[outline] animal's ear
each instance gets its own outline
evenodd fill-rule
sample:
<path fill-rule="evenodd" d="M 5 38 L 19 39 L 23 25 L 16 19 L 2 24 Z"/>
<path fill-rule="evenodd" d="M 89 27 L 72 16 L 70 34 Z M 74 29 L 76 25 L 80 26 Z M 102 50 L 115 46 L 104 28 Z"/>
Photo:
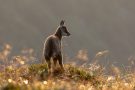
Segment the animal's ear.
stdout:
<path fill-rule="evenodd" d="M 61 19 L 60 26 L 63 26 L 65 22 L 66 21 L 62 20 Z"/>

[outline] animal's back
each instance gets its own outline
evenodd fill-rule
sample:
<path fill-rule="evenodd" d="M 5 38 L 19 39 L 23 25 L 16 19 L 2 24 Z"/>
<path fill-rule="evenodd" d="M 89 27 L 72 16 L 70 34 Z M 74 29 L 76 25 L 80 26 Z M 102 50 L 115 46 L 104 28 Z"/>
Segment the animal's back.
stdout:
<path fill-rule="evenodd" d="M 44 47 L 44 56 L 47 57 L 52 57 L 56 55 L 56 54 L 61 52 L 61 47 L 60 49 L 61 45 L 60 47 L 61 44 L 59 39 L 58 41 L 58 38 L 56 36 L 52 35 L 48 37 L 45 42 Z"/>
<path fill-rule="evenodd" d="M 52 43 L 52 36 L 49 36 L 46 40 L 44 44 L 44 56 L 50 55 L 48 54 L 51 53 Z"/>

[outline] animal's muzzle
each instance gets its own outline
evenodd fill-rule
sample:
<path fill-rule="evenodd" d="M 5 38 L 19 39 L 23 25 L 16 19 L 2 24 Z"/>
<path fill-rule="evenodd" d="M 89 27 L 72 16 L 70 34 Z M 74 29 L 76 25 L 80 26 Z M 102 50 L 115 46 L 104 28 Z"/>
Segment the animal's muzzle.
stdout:
<path fill-rule="evenodd" d="M 70 36 L 72 34 L 68 33 L 67 36 Z"/>

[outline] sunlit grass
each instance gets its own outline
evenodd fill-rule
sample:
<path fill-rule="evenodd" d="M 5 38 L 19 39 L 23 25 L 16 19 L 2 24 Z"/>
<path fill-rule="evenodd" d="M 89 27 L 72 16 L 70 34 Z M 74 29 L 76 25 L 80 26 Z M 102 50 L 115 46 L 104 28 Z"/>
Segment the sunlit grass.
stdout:
<path fill-rule="evenodd" d="M 17 69 L 13 70 L 10 70 L 13 68 L 10 68 L 6 69 L 6 73 L 5 74 L 3 73 L 1 73 L 1 77 L 0 79 L 2 80 L 1 83 L 1 88 L 5 90 L 19 90 L 21 89 L 34 90 L 32 89 L 43 90 L 47 89 L 52 90 L 74 90 L 134 90 L 135 86 L 135 78 L 134 73 L 130 74 L 127 74 L 123 76 L 121 75 L 115 75 L 113 76 L 109 75 L 105 75 L 101 68 L 101 70 L 99 73 L 95 71 L 92 71 L 86 68 L 82 68 L 75 66 L 69 65 L 65 65 L 66 72 L 53 72 L 52 75 L 49 74 L 47 70 L 47 65 L 45 64 L 33 64 L 35 65 L 30 65 L 25 67 L 21 67 Z M 25 74 L 21 71 L 25 71 L 27 68 L 28 70 Z M 4 77 L 6 76 L 4 75 L 9 75 L 8 77 Z M 59 67 L 58 70 L 60 70 Z M 95 70 L 97 70 L 96 68 Z"/>
<path fill-rule="evenodd" d="M 35 60 L 34 58 L 35 58 L 32 53 L 34 52 L 33 49 L 27 50 L 27 49 L 22 51 L 24 52 L 20 55 L 14 56 L 9 59 L 8 55 L 9 55 L 11 51 L 11 47 L 12 46 L 8 45 L 1 51 L 0 59 L 2 60 L 2 64 L 0 65 L 1 69 L 0 76 L 0 89 L 5 90 L 135 90 L 135 73 L 133 72 L 124 73 L 117 67 L 113 65 L 109 66 L 111 67 L 111 74 L 106 74 L 105 71 L 106 70 L 105 67 L 104 67 L 99 64 L 95 63 L 91 63 L 90 65 L 86 66 L 79 66 L 68 64 L 66 64 L 64 65 L 65 71 L 61 71 L 60 67 L 55 68 L 52 73 L 50 73 L 48 72 L 48 68 L 46 64 L 29 64 L 29 62 L 31 62 Z M 107 54 L 110 51 L 105 50 L 105 51 L 98 52 L 95 56 L 96 61 L 99 57 L 100 57 Z M 4 50 L 8 51 L 8 54 L 1 54 L 5 52 Z"/>

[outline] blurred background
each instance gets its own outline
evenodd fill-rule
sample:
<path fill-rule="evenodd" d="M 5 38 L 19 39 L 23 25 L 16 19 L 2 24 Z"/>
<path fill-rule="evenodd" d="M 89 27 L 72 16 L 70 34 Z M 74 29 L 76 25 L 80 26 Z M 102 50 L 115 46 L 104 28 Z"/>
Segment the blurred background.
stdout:
<path fill-rule="evenodd" d="M 130 59 L 134 60 L 135 58 L 135 20 L 135 0 L 107 0 L 0 0 L 0 48 L 3 43 L 9 43 L 13 48 L 12 54 L 17 54 L 21 49 L 26 48 L 33 48 L 37 58 L 41 58 L 42 54 L 43 45 L 46 37 L 54 33 L 59 24 L 62 19 L 66 20 L 66 25 L 68 29 L 72 36 L 68 38 L 64 38 L 63 43 L 64 50 L 63 48 L 64 55 L 70 58 L 74 58 L 78 53 L 81 54 L 81 53 L 88 54 L 84 58 L 90 62 L 92 61 L 96 54 L 100 54 L 105 53 L 101 51 L 107 51 L 108 55 L 100 58 L 101 60 L 100 62 L 105 64 L 107 62 L 127 65 Z"/>

